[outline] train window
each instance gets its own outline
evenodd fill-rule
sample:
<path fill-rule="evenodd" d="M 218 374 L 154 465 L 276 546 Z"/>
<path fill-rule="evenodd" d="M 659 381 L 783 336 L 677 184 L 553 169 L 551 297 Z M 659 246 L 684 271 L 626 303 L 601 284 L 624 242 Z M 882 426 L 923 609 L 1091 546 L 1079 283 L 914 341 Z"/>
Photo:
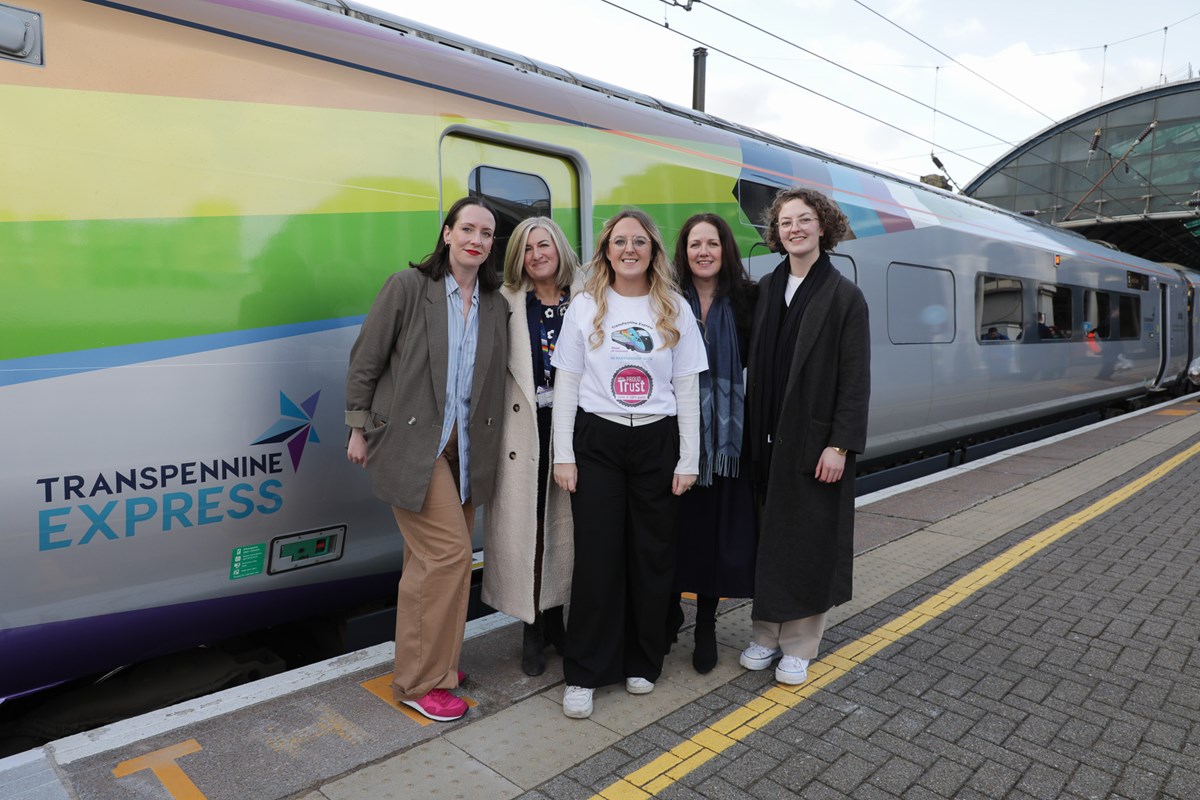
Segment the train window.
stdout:
<path fill-rule="evenodd" d="M 1072 291 L 1070 287 L 1042 284 L 1038 286 L 1037 303 L 1037 321 L 1038 341 L 1054 341 L 1069 340 L 1073 333 L 1073 312 Z"/>
<path fill-rule="evenodd" d="M 777 193 L 785 187 L 765 184 L 743 179 L 737 181 L 736 190 L 739 207 L 742 217 L 742 221 L 755 227 L 761 229 L 765 228 L 764 218 Z"/>
<path fill-rule="evenodd" d="M 1099 292 L 1087 290 L 1084 297 L 1085 331 L 1090 334 L 1093 330 L 1100 339 L 1136 339 L 1140 337 L 1141 321 L 1141 297 L 1118 293 Z"/>
<path fill-rule="evenodd" d="M 469 195 L 485 198 L 496 210 L 498 217 L 493 249 L 499 253 L 496 264 L 501 264 L 508 240 L 514 228 L 521 220 L 534 216 L 550 216 L 551 208 L 550 190 L 544 179 L 537 175 L 488 166 L 480 166 L 472 170 L 468 179 Z"/>
<path fill-rule="evenodd" d="M 1119 294 L 1119 312 L 1118 316 L 1119 322 L 1119 338 L 1126 339 L 1137 339 L 1140 335 L 1140 298 L 1135 296 Z"/>
<path fill-rule="evenodd" d="M 1090 290 L 1084 290 L 1084 326 L 1085 334 L 1089 336 L 1094 335 L 1102 339 L 1111 338 L 1111 321 L 1112 311 L 1109 293 Z"/>
<path fill-rule="evenodd" d="M 1021 339 L 1024 331 L 1023 296 L 1022 282 L 1017 278 L 980 274 L 977 279 L 976 290 L 976 328 L 978 340 L 985 343 L 1013 342 Z"/>
<path fill-rule="evenodd" d="M 950 271 L 907 264 L 895 263 L 889 265 L 887 275 L 887 313 L 889 340 L 895 344 L 947 343 L 954 340 L 956 322 L 954 304 L 954 277 Z"/>

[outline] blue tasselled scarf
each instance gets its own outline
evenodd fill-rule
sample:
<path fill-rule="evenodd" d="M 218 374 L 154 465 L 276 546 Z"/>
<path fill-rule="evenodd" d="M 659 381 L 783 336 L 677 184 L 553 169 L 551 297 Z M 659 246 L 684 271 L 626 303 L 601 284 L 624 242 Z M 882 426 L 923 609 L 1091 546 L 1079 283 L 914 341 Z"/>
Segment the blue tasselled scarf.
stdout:
<path fill-rule="evenodd" d="M 687 289 L 687 298 L 696 318 L 705 341 L 709 367 L 708 371 L 701 373 L 699 382 L 701 419 L 699 485 L 711 485 L 713 474 L 728 477 L 737 477 L 742 447 L 745 393 L 737 330 L 732 305 L 728 296 L 714 298 L 705 323 L 701 323 L 701 312 L 698 294 L 693 286 Z"/>

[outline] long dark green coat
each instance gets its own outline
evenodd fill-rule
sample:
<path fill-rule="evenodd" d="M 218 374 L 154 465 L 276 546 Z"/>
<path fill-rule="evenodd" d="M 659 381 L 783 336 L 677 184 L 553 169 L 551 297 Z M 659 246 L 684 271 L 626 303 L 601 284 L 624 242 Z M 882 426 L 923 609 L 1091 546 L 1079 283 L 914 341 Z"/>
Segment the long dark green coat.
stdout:
<path fill-rule="evenodd" d="M 753 619 L 779 623 L 819 614 L 852 598 L 855 455 L 865 448 L 870 384 L 870 349 L 867 305 L 859 288 L 835 270 L 808 303 L 801 322 L 784 393 L 760 519 Z M 843 478 L 836 484 L 819 483 L 814 476 L 820 454 L 827 445 L 849 449 Z M 762 321 L 772 294 L 770 273 L 761 282 L 752 337 L 748 394 L 759 391 L 754 370 Z"/>

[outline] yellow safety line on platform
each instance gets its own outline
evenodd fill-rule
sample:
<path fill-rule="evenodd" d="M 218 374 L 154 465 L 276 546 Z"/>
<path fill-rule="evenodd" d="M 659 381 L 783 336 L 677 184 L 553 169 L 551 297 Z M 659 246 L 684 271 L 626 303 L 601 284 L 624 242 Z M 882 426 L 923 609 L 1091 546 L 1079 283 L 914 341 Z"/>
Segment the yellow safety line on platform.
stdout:
<path fill-rule="evenodd" d="M 795 687 L 777 684 L 765 689 L 762 695 L 732 712 L 653 761 L 611 784 L 593 796 L 591 800 L 645 800 L 656 795 L 693 770 L 766 725 L 807 698 L 839 679 L 889 645 L 914 632 L 1077 528 L 1108 511 L 1162 478 L 1200 452 L 1200 444 L 1196 444 L 1109 495 L 1010 548 L 912 609 L 856 640 L 848 643 L 809 665 L 807 682 Z"/>
<path fill-rule="evenodd" d="M 391 672 L 360 683 L 362 687 L 394 709 L 402 713 L 410 719 L 423 727 L 430 724 L 434 721 L 427 718 L 411 708 L 394 700 L 391 689 L 392 676 Z M 459 699 L 464 700 L 469 707 L 475 707 L 478 703 L 470 697 L 465 695 L 459 695 Z"/>

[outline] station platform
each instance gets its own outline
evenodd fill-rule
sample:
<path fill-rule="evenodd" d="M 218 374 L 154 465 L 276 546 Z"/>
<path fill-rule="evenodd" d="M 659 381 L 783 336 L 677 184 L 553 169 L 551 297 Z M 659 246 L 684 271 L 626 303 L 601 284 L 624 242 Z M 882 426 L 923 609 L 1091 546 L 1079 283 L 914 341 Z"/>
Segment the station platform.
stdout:
<path fill-rule="evenodd" d="M 718 616 L 719 664 L 706 676 L 692 671 L 690 627 L 685 627 L 652 694 L 632 697 L 619 686 L 597 691 L 593 717 L 574 721 L 561 714 L 561 662 L 549 649 L 547 673 L 531 679 L 520 671 L 520 625 L 498 615 L 470 623 L 461 666 L 470 676 L 459 693 L 474 705 L 463 721 L 434 724 L 392 704 L 387 693 L 390 643 L 67 739 L 0 761 L 0 798 L 11 800 L 292 800 L 686 798 L 1189 798 L 1200 797 L 1200 409 L 1193 397 L 1122 417 L 859 499 L 854 600 L 831 611 L 823 650 L 802 687 L 775 684 L 772 670 L 745 672 L 736 661 L 750 630 L 749 601 L 722 601 Z"/>

